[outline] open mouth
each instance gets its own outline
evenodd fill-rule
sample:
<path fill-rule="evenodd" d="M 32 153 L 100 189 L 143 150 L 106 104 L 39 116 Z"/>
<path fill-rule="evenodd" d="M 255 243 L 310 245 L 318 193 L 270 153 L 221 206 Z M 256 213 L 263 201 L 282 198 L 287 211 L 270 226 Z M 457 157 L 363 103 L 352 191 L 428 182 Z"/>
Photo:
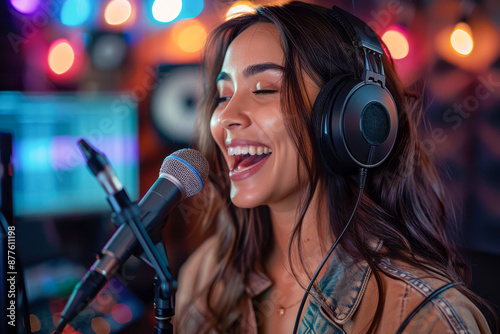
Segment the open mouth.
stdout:
<path fill-rule="evenodd" d="M 228 154 L 234 157 L 234 162 L 232 167 L 232 171 L 239 172 L 247 170 L 267 159 L 272 153 L 271 149 L 267 147 L 257 147 L 251 146 L 249 147 L 230 147 L 228 150 Z"/>
<path fill-rule="evenodd" d="M 241 171 L 246 170 L 263 160 L 270 156 L 271 153 L 267 153 L 269 154 L 255 155 L 253 156 L 248 154 L 242 155 L 236 157 L 235 160 L 233 167 L 233 170 L 237 171 Z"/>

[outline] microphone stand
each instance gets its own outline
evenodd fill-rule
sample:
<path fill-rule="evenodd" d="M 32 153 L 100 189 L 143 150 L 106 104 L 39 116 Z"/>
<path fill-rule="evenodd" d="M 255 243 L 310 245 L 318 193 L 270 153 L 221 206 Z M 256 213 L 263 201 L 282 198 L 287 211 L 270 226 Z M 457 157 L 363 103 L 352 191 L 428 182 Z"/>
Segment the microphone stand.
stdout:
<path fill-rule="evenodd" d="M 145 229 L 139 218 L 140 214 L 140 208 L 135 204 L 123 206 L 120 204 L 127 200 L 123 194 L 128 198 L 125 192 L 119 192 L 116 194 L 109 195 L 108 199 L 114 211 L 116 220 L 122 222 L 129 224 L 135 236 L 138 240 L 142 247 L 146 256 L 145 262 L 153 268 L 156 272 L 154 279 L 155 297 L 154 303 L 156 324 L 154 334 L 173 334 L 173 327 L 171 320 L 175 313 L 175 293 L 177 285 L 171 274 L 164 246 L 160 241 L 155 248 L 149 235 Z"/>
<path fill-rule="evenodd" d="M 144 251 L 146 257 L 142 256 L 140 257 L 155 270 L 156 274 L 154 279 L 155 295 L 155 312 L 156 324 L 154 334 L 173 334 L 173 326 L 171 323 L 171 318 L 175 313 L 175 293 L 177 285 L 171 274 L 167 258 L 165 249 L 161 242 L 155 247 L 149 235 L 140 219 L 141 211 L 137 204 L 131 201 L 123 187 L 119 191 L 115 192 L 108 189 L 110 183 L 105 183 L 104 187 L 108 194 L 107 199 L 113 210 L 115 223 L 121 224 L 126 223 L 130 226 L 134 234 Z M 94 150 L 85 140 L 81 139 L 79 143 L 87 161 L 87 164 L 91 170 L 100 181 L 99 171 L 105 170 L 109 164 L 105 156 Z M 114 183 L 118 182 L 113 172 L 110 178 Z"/>

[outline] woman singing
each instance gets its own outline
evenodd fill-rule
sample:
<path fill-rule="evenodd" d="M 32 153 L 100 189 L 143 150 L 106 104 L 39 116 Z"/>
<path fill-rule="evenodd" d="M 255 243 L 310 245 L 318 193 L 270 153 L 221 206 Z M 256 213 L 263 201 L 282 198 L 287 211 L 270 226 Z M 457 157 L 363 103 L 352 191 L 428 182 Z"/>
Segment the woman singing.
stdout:
<path fill-rule="evenodd" d="M 404 333 L 491 333 L 486 320 L 477 307 L 482 301 L 467 288 L 469 272 L 454 243 L 454 227 L 447 209 L 446 198 L 436 170 L 420 144 L 417 126 L 422 112 L 418 96 L 406 91 L 397 77 L 389 56 L 377 41 L 370 42 L 372 32 L 340 9 L 331 9 L 300 2 L 292 2 L 286 5 L 261 7 L 251 14 L 226 21 L 213 31 L 208 41 L 205 56 L 205 100 L 200 112 L 198 147 L 210 162 L 210 185 L 205 187 L 206 211 L 203 221 L 217 223 L 217 231 L 186 262 L 180 273 L 175 328 L 178 333 L 292 333 L 298 316 L 298 333 L 395 333 L 404 327 Z M 381 102 L 369 102 L 353 115 L 362 119 L 350 128 L 350 109 L 338 115 L 334 109 L 363 101 L 373 90 L 383 95 Z M 298 313 L 304 293 L 324 257 L 337 240 L 338 245 L 318 273 L 303 309 Z M 359 99 L 342 87 L 350 82 L 359 82 L 352 90 L 364 87 Z M 340 132 L 329 126 L 345 116 Z M 358 159 L 357 146 L 369 148 Z M 347 148 L 338 146 L 339 136 L 345 138 Z M 348 141 L 351 135 L 357 138 L 353 144 Z"/>

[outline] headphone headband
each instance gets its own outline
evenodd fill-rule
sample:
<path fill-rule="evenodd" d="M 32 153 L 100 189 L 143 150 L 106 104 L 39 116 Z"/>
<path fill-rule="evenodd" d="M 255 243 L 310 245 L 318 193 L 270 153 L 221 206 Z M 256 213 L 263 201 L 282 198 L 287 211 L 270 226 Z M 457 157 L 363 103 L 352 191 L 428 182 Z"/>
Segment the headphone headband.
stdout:
<path fill-rule="evenodd" d="M 332 16 L 344 29 L 355 46 L 361 48 L 365 48 L 373 52 L 383 55 L 383 50 L 375 32 L 364 22 L 355 16 L 336 6 L 333 6 L 330 12 Z"/>
<path fill-rule="evenodd" d="M 376 34 L 368 25 L 358 18 L 334 5 L 330 11 L 331 16 L 342 26 L 352 42 L 354 46 L 362 50 L 365 61 L 365 68 L 362 77 L 366 84 L 370 80 L 373 82 L 385 87 L 385 75 L 381 57 L 384 53 L 382 46 L 379 41 Z M 373 65 L 369 60 L 369 55 L 374 61 Z"/>

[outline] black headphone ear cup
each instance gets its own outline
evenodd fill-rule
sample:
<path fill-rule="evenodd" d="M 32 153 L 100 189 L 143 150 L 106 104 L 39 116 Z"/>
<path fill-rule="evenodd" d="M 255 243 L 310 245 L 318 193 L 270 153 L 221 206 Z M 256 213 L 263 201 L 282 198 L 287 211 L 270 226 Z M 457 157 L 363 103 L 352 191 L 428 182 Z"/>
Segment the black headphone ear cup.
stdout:
<path fill-rule="evenodd" d="M 319 93 L 313 108 L 316 128 L 316 137 L 323 163 L 328 171 L 339 173 L 351 172 L 360 167 L 370 168 L 380 165 L 390 153 L 395 142 L 397 131 L 397 112 L 395 102 L 387 90 L 376 84 L 367 84 L 363 81 L 356 80 L 348 76 L 339 76 L 328 82 Z"/>
<path fill-rule="evenodd" d="M 325 131 L 325 125 L 331 123 L 331 118 L 333 115 L 329 112 L 330 108 L 328 107 L 340 90 L 342 83 L 348 78 L 347 74 L 342 76 L 335 76 L 325 84 L 318 94 L 315 100 L 312 111 L 312 121 L 315 127 L 314 131 L 316 135 L 316 142 L 321 157 L 321 161 L 324 167 L 330 172 L 331 172 L 337 169 L 332 167 L 340 160 L 336 156 L 336 151 L 333 145 L 330 134 L 330 130 Z"/>

